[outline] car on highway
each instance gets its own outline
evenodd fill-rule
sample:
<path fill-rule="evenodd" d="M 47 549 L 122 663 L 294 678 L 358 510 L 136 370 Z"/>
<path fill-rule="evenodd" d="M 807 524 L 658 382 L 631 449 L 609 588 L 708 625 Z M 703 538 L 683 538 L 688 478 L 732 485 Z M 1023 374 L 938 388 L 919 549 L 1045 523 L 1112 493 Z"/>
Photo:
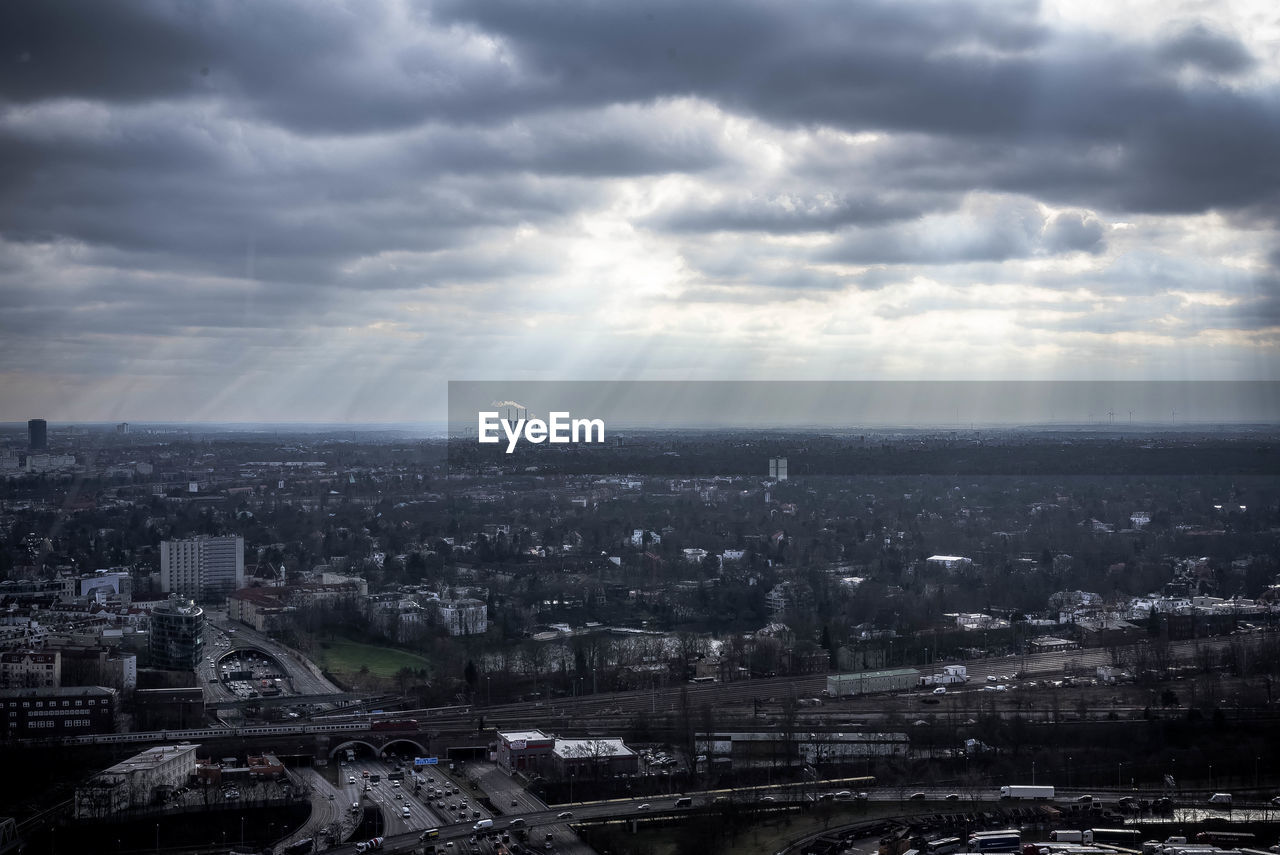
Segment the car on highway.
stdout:
<path fill-rule="evenodd" d="M 573 814 L 571 811 L 561 811 L 557 816 L 558 819 L 565 819 L 572 818 Z"/>
<path fill-rule="evenodd" d="M 636 811 L 647 811 L 651 809 L 651 803 L 644 803 L 637 806 Z"/>
<path fill-rule="evenodd" d="M 1078 803 L 1093 803 L 1094 797 L 1090 794 L 1085 794 L 1076 798 L 1075 801 Z"/>
<path fill-rule="evenodd" d="M 765 802 L 772 803 L 777 801 L 774 796 L 766 795 L 760 799 L 761 802 Z"/>
<path fill-rule="evenodd" d="M 348 778 L 348 783 L 350 784 L 354 784 L 356 783 L 356 779 L 353 775 L 349 775 Z"/>
<path fill-rule="evenodd" d="M 950 793 L 945 796 L 945 800 L 950 801 L 958 801 L 960 798 L 959 794 L 955 793 Z"/>
<path fill-rule="evenodd" d="M 922 792 L 916 792 L 911 794 L 908 798 L 910 800 L 923 800 L 927 799 L 927 795 Z"/>
<path fill-rule="evenodd" d="M 939 686 L 934 689 L 933 692 L 934 695 L 944 695 L 948 692 L 945 687 Z"/>

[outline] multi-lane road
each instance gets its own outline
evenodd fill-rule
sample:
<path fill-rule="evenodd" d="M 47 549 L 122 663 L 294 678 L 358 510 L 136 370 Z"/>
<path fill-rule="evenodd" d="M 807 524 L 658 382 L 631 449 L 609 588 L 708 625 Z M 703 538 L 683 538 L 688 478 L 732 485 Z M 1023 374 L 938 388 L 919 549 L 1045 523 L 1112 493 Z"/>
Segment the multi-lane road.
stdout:
<path fill-rule="evenodd" d="M 306 838 L 318 838 L 328 829 L 339 829 L 338 837 L 347 843 L 336 851 L 351 852 L 365 836 L 352 836 L 368 808 L 378 809 L 382 823 L 380 835 L 387 840 L 385 851 L 403 852 L 420 847 L 423 831 L 436 828 L 441 849 L 465 855 L 495 855 L 503 834 L 519 837 L 522 830 L 535 829 L 522 846 L 555 855 L 591 855 L 592 850 L 581 842 L 568 823 L 571 818 L 560 816 L 567 808 L 550 808 L 491 763 L 476 763 L 454 774 L 442 766 L 402 769 L 405 776 L 400 782 L 387 779 L 394 765 L 368 756 L 340 762 L 336 786 L 319 770 L 305 770 L 302 774 L 311 787 L 313 813 L 306 823 L 279 843 L 278 849 Z M 584 806 L 583 818 L 612 815 L 618 804 Z M 495 834 L 475 834 L 474 825 L 481 820 L 493 821 Z M 499 813 L 488 810 L 482 800 L 487 796 Z M 567 810 L 577 816 L 575 807 Z"/>

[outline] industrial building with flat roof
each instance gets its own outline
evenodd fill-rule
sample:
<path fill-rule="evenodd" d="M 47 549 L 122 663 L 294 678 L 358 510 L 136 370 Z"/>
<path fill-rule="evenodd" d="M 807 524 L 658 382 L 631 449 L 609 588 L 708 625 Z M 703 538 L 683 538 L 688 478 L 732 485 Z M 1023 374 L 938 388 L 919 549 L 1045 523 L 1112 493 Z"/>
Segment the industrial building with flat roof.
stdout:
<path fill-rule="evenodd" d="M 170 746 L 155 746 L 113 766 L 96 775 L 75 790 L 75 814 L 77 819 L 104 817 L 134 808 L 142 808 L 160 802 L 174 790 L 185 785 L 196 772 L 196 746 L 188 742 Z"/>
<path fill-rule="evenodd" d="M 537 769 L 549 761 L 555 745 L 555 740 L 541 731 L 534 729 L 518 731 L 502 731 L 498 733 L 497 763 L 507 771 Z"/>
<path fill-rule="evenodd" d="M 588 738 L 584 739 L 556 739 L 552 755 L 552 769 L 561 778 L 605 777 L 621 774 L 635 774 L 638 770 L 638 758 L 635 752 L 626 746 L 622 740 L 617 738 Z"/>
<path fill-rule="evenodd" d="M 920 674 L 916 669 L 905 668 L 885 670 L 860 672 L 828 676 L 826 694 L 831 697 L 842 697 L 905 690 L 913 688 L 919 684 Z"/>

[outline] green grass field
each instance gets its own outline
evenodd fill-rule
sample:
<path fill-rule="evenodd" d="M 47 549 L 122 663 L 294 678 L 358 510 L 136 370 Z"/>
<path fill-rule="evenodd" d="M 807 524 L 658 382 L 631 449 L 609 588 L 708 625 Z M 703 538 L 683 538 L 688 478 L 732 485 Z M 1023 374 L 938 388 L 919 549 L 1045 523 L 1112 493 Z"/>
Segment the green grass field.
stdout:
<path fill-rule="evenodd" d="M 335 674 L 357 674 L 363 666 L 367 666 L 370 674 L 378 677 L 391 678 L 404 666 L 417 671 L 425 669 L 430 673 L 430 664 L 425 658 L 405 651 L 350 641 L 342 640 L 322 643 L 321 667 Z"/>

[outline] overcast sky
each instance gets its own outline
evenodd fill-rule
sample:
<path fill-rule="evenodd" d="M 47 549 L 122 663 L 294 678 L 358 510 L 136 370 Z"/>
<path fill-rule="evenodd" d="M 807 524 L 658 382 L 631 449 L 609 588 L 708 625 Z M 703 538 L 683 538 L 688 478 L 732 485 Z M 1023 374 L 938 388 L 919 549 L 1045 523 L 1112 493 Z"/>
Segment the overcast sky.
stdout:
<path fill-rule="evenodd" d="M 1074 0 L 1055 2 L 708 2 L 461 0 L 434 2 L 82 2 L 12 0 L 0 15 L 0 419 L 417 421 L 443 419 L 447 379 L 1280 379 L 1280 11 L 1273 2 Z"/>

